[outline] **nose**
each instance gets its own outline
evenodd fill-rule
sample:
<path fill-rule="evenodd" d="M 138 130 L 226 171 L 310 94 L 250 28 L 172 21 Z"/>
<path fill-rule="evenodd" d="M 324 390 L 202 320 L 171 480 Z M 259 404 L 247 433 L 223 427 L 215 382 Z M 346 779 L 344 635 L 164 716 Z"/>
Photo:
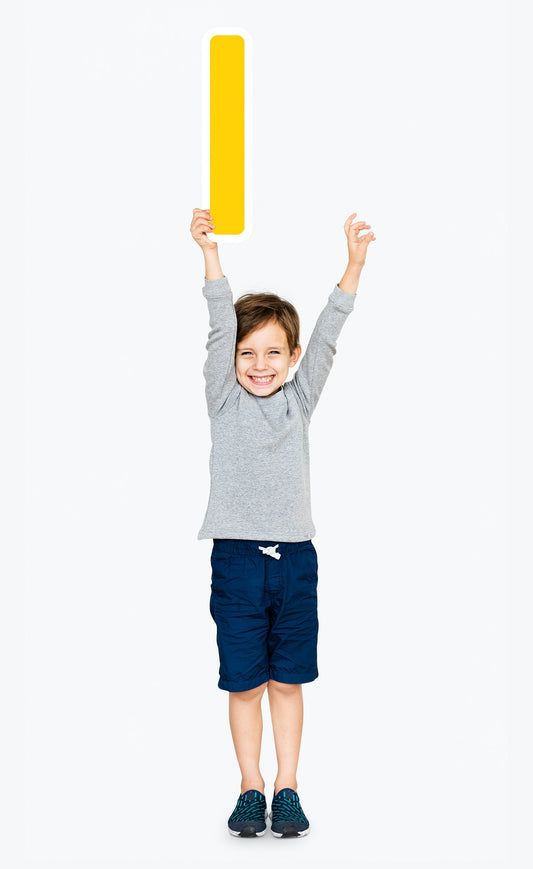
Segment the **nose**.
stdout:
<path fill-rule="evenodd" d="M 255 369 L 260 371 L 265 370 L 268 366 L 265 358 L 261 356 L 258 355 L 256 361 Z"/>

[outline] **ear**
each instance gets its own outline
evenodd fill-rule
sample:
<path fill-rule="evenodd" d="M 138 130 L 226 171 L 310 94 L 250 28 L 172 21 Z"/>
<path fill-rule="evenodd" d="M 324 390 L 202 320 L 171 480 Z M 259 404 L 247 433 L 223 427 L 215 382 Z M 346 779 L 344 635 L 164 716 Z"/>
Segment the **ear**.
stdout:
<path fill-rule="evenodd" d="M 295 349 L 291 355 L 289 363 L 289 367 L 292 367 L 296 364 L 300 357 L 302 350 L 301 345 L 298 344 Z"/>

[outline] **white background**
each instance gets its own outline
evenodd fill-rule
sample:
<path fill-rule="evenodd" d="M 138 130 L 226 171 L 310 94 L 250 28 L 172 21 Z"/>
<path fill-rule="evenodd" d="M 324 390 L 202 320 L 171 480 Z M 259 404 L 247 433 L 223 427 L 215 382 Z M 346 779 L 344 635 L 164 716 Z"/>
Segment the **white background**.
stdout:
<path fill-rule="evenodd" d="M 507 19 L 500 3 L 328 2 L 322 10 L 277 0 L 271 3 L 27 2 L 24 17 L 25 269 L 25 429 L 23 865 L 116 866 L 298 865 L 503 864 L 508 856 L 508 684 L 506 299 Z M 209 437 L 202 376 L 207 328 L 202 255 L 188 233 L 192 209 L 201 202 L 201 40 L 206 29 L 243 26 L 253 36 L 253 235 L 241 245 L 221 245 L 221 262 L 235 293 L 268 288 L 292 299 L 301 313 L 304 345 L 325 299 L 346 268 L 345 218 L 354 210 L 375 230 L 353 313 L 340 337 L 336 361 L 311 426 L 313 500 L 320 568 L 320 678 L 304 689 L 306 709 L 298 788 L 314 831 L 305 841 L 239 841 L 224 828 L 238 793 L 240 779 L 227 722 L 227 695 L 216 687 L 218 659 L 209 609 L 209 543 L 195 541 L 207 502 Z M 263 771 L 269 800 L 276 767 L 266 699 Z"/>

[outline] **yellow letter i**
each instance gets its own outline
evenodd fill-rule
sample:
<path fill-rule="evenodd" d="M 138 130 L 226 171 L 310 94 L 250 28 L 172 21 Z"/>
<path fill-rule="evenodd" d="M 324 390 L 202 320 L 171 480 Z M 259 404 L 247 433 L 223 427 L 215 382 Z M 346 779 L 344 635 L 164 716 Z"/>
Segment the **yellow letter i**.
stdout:
<path fill-rule="evenodd" d="M 215 226 L 212 236 L 215 241 L 237 242 L 249 238 L 251 231 L 251 36 L 241 28 L 220 28 L 206 32 L 203 38 L 203 137 L 202 188 L 203 208 L 210 208 Z"/>

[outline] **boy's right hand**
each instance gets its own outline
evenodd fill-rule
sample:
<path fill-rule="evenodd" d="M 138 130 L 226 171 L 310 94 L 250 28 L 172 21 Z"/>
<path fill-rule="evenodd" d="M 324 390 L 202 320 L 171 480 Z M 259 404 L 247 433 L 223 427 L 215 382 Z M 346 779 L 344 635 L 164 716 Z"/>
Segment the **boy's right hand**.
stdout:
<path fill-rule="evenodd" d="M 209 209 L 193 208 L 193 216 L 190 227 L 191 234 L 193 238 L 203 250 L 213 250 L 218 248 L 217 242 L 212 242 L 207 236 L 207 232 L 211 232 L 215 226 Z"/>

